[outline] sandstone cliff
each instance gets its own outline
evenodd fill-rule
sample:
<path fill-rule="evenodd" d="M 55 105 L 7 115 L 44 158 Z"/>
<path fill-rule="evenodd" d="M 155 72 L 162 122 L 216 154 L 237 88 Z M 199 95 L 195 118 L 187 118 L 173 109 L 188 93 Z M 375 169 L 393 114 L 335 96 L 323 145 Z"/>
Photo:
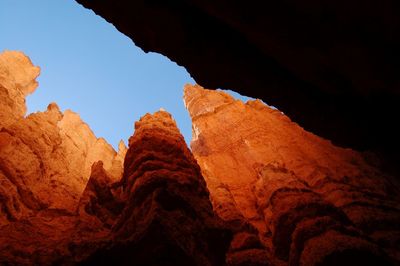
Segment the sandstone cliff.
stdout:
<path fill-rule="evenodd" d="M 9 51 L 5 51 L 1 53 L 0 60 L 0 95 L 1 99 L 0 120 L 0 128 L 9 126 L 25 115 L 26 111 L 25 101 L 25 97 L 33 92 L 36 88 L 38 84 L 35 79 L 39 76 L 40 68 L 32 65 L 28 57 L 19 52 Z"/>
<path fill-rule="evenodd" d="M 193 126 L 192 152 L 200 166 L 210 192 L 214 209 L 221 218 L 227 221 L 244 219 L 252 224 L 258 230 L 258 234 L 268 254 L 267 260 L 273 265 L 285 264 L 296 265 L 315 265 L 321 263 L 338 265 L 342 263 L 347 265 L 352 261 L 362 264 L 387 263 L 392 260 L 399 262 L 400 213 L 398 188 L 363 155 L 352 150 L 336 147 L 330 142 L 305 131 L 281 112 L 270 108 L 259 100 L 242 102 L 221 91 L 206 90 L 198 86 L 186 85 L 184 100 L 192 118 Z"/>
<path fill-rule="evenodd" d="M 120 142 L 118 154 L 104 139 L 98 139 L 77 114 L 71 111 L 61 112 L 55 103 L 51 103 L 45 112 L 38 112 L 25 117 L 25 96 L 36 88 L 39 69 L 33 66 L 29 59 L 19 52 L 6 52 L 0 55 L 0 74 L 1 103 L 0 150 L 0 264 L 23 265 L 39 265 L 104 264 L 167 265 L 222 265 L 231 242 L 232 230 L 213 211 L 204 179 L 198 166 L 171 116 L 163 110 L 152 115 L 148 114 L 135 124 L 135 133 L 129 142 L 129 150 Z"/>
<path fill-rule="evenodd" d="M 77 114 L 71 111 L 61 112 L 56 104 L 51 103 L 45 112 L 38 112 L 25 117 L 25 96 L 36 89 L 39 70 L 23 54 L 16 52 L 3 52 L 0 58 L 0 265 L 11 265 L 227 265 L 232 266 L 293 265 L 396 265 L 400 263 L 400 225 L 399 189 L 390 177 L 381 172 L 375 157 L 335 146 L 330 142 L 305 131 L 281 112 L 270 108 L 259 100 L 242 103 L 223 92 L 206 90 L 197 85 L 185 87 L 185 103 L 193 122 L 192 152 L 188 148 L 171 115 L 164 111 L 144 115 L 135 125 L 135 131 L 129 142 L 129 150 L 121 141 L 118 153 L 103 139 L 98 139 Z"/>
<path fill-rule="evenodd" d="M 78 114 L 68 110 L 62 113 L 54 102 L 49 105 L 46 111 L 34 113 L 24 118 L 26 112 L 25 97 L 36 89 L 37 85 L 36 78 L 39 74 L 39 68 L 34 66 L 26 56 L 19 52 L 6 51 L 0 54 L 0 244 L 0 257 L 5 260 L 12 254 L 29 257 L 33 253 L 38 252 L 38 246 L 54 245 L 59 238 L 66 237 L 65 232 L 69 227 L 68 217 L 73 216 L 90 175 L 92 164 L 101 160 L 114 181 L 120 178 L 122 174 L 122 164 L 126 149 L 123 144 L 118 154 L 103 138 L 97 138 L 90 129 L 80 118 Z"/>
<path fill-rule="evenodd" d="M 0 158 L 1 180 L 2 184 L 0 194 L 4 199 L 1 203 L 0 225 L 6 224 L 8 221 L 17 220 L 45 208 L 73 212 L 86 185 L 92 164 L 99 160 L 103 161 L 106 169 L 113 170 L 114 179 L 118 179 L 122 173 L 122 159 L 104 139 L 96 137 L 87 125 L 80 118 L 78 114 L 68 110 L 63 114 L 55 103 L 51 103 L 46 111 L 34 113 L 24 118 L 26 110 L 25 101 L 25 96 L 35 90 L 37 85 L 35 79 L 39 73 L 39 68 L 33 66 L 29 59 L 21 53 L 6 51 L 0 55 L 0 87 L 1 95 L 0 102 L 1 106 L 0 113 Z M 125 148 L 120 148 L 122 154 Z"/>

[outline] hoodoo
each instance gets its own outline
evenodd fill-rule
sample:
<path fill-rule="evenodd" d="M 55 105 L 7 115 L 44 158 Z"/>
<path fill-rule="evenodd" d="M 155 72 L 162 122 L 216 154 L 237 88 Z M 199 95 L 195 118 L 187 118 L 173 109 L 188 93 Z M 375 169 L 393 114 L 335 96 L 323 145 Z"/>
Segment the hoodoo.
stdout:
<path fill-rule="evenodd" d="M 124 206 L 111 231 L 111 241 L 88 259 L 85 263 L 96 265 L 102 264 L 135 265 L 224 265 L 225 255 L 230 243 L 231 235 L 229 230 L 213 211 L 207 188 L 199 167 L 184 140 L 170 114 L 164 111 L 158 111 L 152 115 L 147 114 L 135 123 L 135 132 L 129 141 L 129 148 L 125 158 L 123 178 L 120 182 L 121 189 L 120 200 Z"/>
<path fill-rule="evenodd" d="M 38 68 L 22 53 L 6 51 L 0 55 L 0 265 L 194 265 L 227 266 L 306 265 L 398 265 L 400 261 L 400 192 L 396 179 L 382 171 L 378 160 L 370 154 L 334 146 L 331 142 L 306 131 L 281 112 L 257 100 L 242 102 L 221 91 L 207 90 L 197 85 L 185 85 L 184 101 L 192 119 L 193 137 L 190 150 L 171 115 L 163 109 L 153 114 L 146 114 L 137 122 L 128 149 L 121 141 L 118 153 L 103 139 L 97 138 L 77 114 L 68 110 L 62 113 L 55 103 L 49 104 L 47 110 L 26 116 L 25 97 L 37 87 Z"/>

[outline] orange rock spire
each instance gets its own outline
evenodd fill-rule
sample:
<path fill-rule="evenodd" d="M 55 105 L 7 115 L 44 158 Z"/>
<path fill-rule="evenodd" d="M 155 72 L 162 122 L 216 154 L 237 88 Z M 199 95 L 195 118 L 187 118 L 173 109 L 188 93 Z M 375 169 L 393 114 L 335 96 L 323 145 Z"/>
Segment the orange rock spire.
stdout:
<path fill-rule="evenodd" d="M 197 85 L 186 85 L 184 100 L 193 122 L 193 139 L 189 150 L 171 115 L 162 109 L 154 114 L 145 114 L 135 125 L 135 132 L 129 141 L 129 150 L 122 141 L 117 152 L 102 138 L 97 138 L 77 114 L 69 110 L 62 113 L 56 103 L 50 103 L 46 111 L 25 116 L 25 96 L 34 91 L 39 68 L 33 66 L 29 59 L 20 52 L 4 52 L 0 57 L 0 265 L 74 265 L 79 263 L 125 265 L 225 265 L 234 266 L 255 265 L 397 265 L 400 260 L 400 230 L 399 188 L 374 163 L 373 159 L 353 150 L 336 147 L 332 143 L 304 130 L 279 111 L 270 108 L 259 100 L 242 102 L 221 91 L 208 91 Z"/>
<path fill-rule="evenodd" d="M 341 250 L 357 249 L 360 256 L 352 254 L 362 261 L 366 258 L 376 261 L 377 257 L 386 261 L 386 255 L 399 259 L 398 246 L 389 243 L 396 243 L 399 233 L 397 225 L 400 221 L 399 196 L 389 180 L 360 153 L 332 145 L 332 143 L 304 130 L 279 111 L 272 109 L 258 100 L 243 102 L 233 98 L 224 92 L 204 89 L 197 85 L 186 85 L 184 92 L 184 101 L 193 121 L 193 139 L 191 145 L 192 151 L 201 168 L 209 190 L 214 208 L 220 217 L 228 221 L 243 217 L 256 228 L 265 247 L 270 251 L 268 259 L 274 264 L 284 263 L 310 265 L 322 262 L 328 263 L 333 255 L 337 261 L 349 259 Z"/>

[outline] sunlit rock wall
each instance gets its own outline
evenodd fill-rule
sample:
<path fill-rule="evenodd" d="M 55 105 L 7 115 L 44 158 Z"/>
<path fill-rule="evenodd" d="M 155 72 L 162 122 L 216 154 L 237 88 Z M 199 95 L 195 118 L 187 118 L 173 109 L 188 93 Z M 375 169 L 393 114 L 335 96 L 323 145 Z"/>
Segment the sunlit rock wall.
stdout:
<path fill-rule="evenodd" d="M 95 136 L 87 124 L 80 119 L 79 115 L 69 110 L 62 113 L 54 102 L 49 105 L 46 111 L 34 113 L 24 117 L 26 113 L 25 98 L 28 94 L 34 92 L 38 84 L 35 80 L 39 74 L 39 68 L 32 65 L 28 57 L 19 52 L 7 51 L 0 54 L 0 258 L 0 262 L 17 257 L 21 259 L 18 263 L 29 262 L 34 253 L 38 251 L 39 247 L 53 246 L 62 238 L 67 237 L 66 233 L 72 225 L 69 217 L 73 216 L 77 208 L 82 193 L 90 176 L 92 164 L 101 160 L 113 180 L 118 180 L 122 175 L 122 166 L 126 148 L 122 144 L 118 153 L 103 139 Z"/>
<path fill-rule="evenodd" d="M 244 102 L 234 99 L 223 91 L 206 90 L 197 85 L 186 85 L 184 100 L 193 122 L 193 130 L 192 151 L 201 168 L 209 189 L 214 209 L 219 216 L 227 221 L 239 219 L 243 217 L 256 228 L 264 246 L 269 250 L 268 259 L 272 264 L 287 263 L 294 265 L 314 265 L 320 263 L 349 263 L 353 258 L 360 263 L 386 263 L 392 259 L 399 260 L 399 224 L 400 220 L 399 189 L 391 182 L 391 178 L 379 171 L 373 157 L 347 149 L 336 147 L 332 143 L 304 130 L 281 112 L 269 107 L 259 100 Z"/>

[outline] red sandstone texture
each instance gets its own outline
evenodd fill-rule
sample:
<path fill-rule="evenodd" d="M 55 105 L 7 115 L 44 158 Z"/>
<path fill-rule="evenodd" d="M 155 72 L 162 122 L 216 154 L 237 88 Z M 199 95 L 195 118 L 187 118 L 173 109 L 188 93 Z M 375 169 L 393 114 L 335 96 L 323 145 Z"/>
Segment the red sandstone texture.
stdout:
<path fill-rule="evenodd" d="M 400 219 L 399 190 L 384 173 L 380 172 L 371 162 L 371 158 L 352 150 L 335 147 L 332 143 L 304 130 L 281 112 L 269 107 L 258 99 L 244 103 L 221 91 L 206 90 L 197 85 L 186 85 L 184 98 L 186 106 L 190 113 L 193 124 L 192 152 L 200 166 L 210 192 L 212 203 L 217 214 L 227 222 L 243 218 L 256 228 L 263 245 L 268 252 L 266 260 L 273 265 L 316 265 L 323 264 L 334 265 L 355 263 L 359 265 L 371 264 L 378 265 L 399 262 Z"/>
<path fill-rule="evenodd" d="M 396 265 L 400 263 L 399 233 L 400 215 L 398 186 L 379 170 L 374 158 L 351 150 L 336 147 L 329 142 L 305 131 L 282 113 L 257 100 L 243 103 L 220 91 L 208 91 L 196 85 L 185 87 L 185 102 L 193 121 L 192 153 L 187 147 L 171 115 L 164 111 L 144 115 L 135 125 L 135 132 L 129 141 L 129 150 L 121 142 L 118 154 L 102 139 L 96 138 L 88 126 L 72 111 L 61 112 L 55 103 L 50 104 L 45 112 L 39 112 L 25 117 L 25 96 L 34 91 L 39 70 L 23 54 L 16 52 L 0 53 L 0 238 L 0 265 L 227 265 L 232 266 L 261 265 Z"/>
<path fill-rule="evenodd" d="M 38 112 L 25 117 L 26 110 L 24 97 L 35 90 L 37 83 L 35 79 L 39 73 L 39 68 L 33 66 L 29 59 L 21 53 L 6 51 L 0 55 L 0 91 L 2 96 L 0 100 L 1 107 L 0 112 L 0 170 L 1 181 L 0 194 L 2 198 L 0 212 L 0 225 L 5 225 L 11 221 L 18 220 L 31 215 L 42 209 L 52 209 L 72 213 L 75 209 L 89 177 L 92 164 L 99 160 L 103 161 L 106 169 L 112 172 L 114 179 L 118 179 L 122 174 L 122 168 L 124 148 L 122 148 L 119 155 L 104 139 L 96 137 L 87 125 L 80 119 L 79 115 L 69 110 L 62 113 L 55 103 L 51 103 L 45 112 Z"/>
<path fill-rule="evenodd" d="M 0 57 L 1 89 L 3 98 L 0 102 L 4 107 L 0 111 L 3 118 L 0 133 L 1 206 L 0 221 L 0 264 L 23 265 L 69 265 L 73 264 L 96 265 L 124 264 L 147 265 L 223 265 L 231 242 L 232 229 L 214 213 L 201 171 L 172 118 L 167 112 L 161 111 L 151 115 L 147 114 L 135 124 L 135 135 L 130 139 L 129 150 L 121 143 L 117 154 L 104 140 L 96 138 L 87 125 L 82 122 L 77 114 L 70 111 L 61 112 L 56 104 L 50 104 L 46 111 L 32 114 L 25 118 L 25 96 L 37 86 L 35 79 L 40 71 L 23 54 L 16 52 L 5 52 Z"/>
<path fill-rule="evenodd" d="M 111 240 L 97 252 L 83 263 L 89 264 L 148 265 L 223 265 L 225 260 L 225 254 L 230 244 L 231 232 L 225 224 L 214 214 L 207 189 L 199 167 L 194 159 L 170 114 L 164 111 L 159 111 L 152 115 L 147 114 L 135 123 L 135 132 L 129 141 L 129 148 L 125 158 L 123 178 L 120 183 L 121 187 L 120 200 L 125 205 L 111 229 Z"/>
<path fill-rule="evenodd" d="M 38 67 L 33 66 L 28 57 L 19 52 L 6 51 L 0 54 L 0 264 L 9 261 L 18 264 L 30 264 L 38 258 L 38 263 L 55 249 L 55 245 L 63 239 L 68 240 L 68 231 L 73 228 L 75 213 L 82 193 L 90 176 L 92 164 L 101 160 L 113 180 L 119 180 L 122 174 L 122 166 L 126 148 L 122 144 L 118 153 L 102 138 L 97 138 L 86 124 L 80 119 L 79 115 L 69 110 L 62 113 L 54 102 L 49 105 L 46 111 L 34 113 L 24 117 L 26 113 L 25 97 L 36 89 L 37 85 L 36 79 L 40 71 Z"/>

